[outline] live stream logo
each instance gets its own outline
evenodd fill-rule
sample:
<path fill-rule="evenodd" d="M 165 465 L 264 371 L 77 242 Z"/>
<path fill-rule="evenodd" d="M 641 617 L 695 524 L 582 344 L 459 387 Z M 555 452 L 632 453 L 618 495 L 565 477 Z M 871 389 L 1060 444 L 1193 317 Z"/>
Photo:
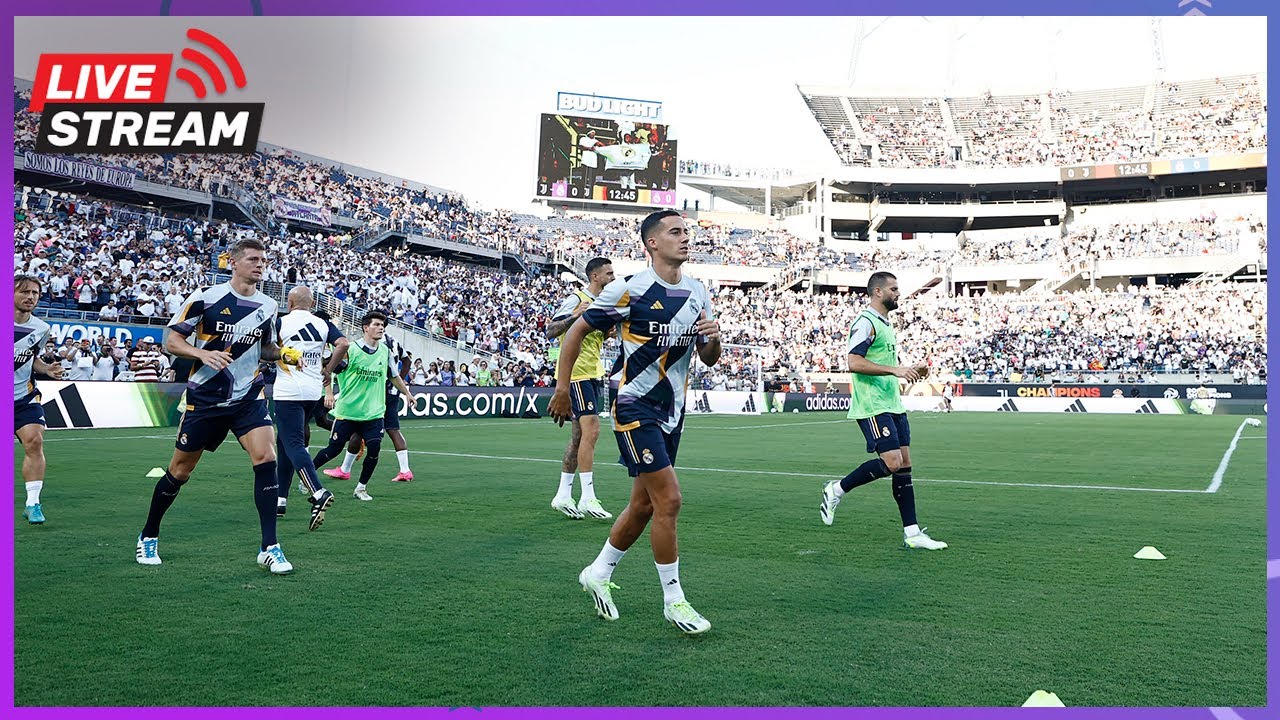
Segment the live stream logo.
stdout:
<path fill-rule="evenodd" d="M 167 91 L 172 55 L 164 54 L 47 54 L 41 56 L 33 89 L 30 110 L 36 112 L 42 111 L 46 102 L 86 103 L 151 103 L 162 102 Z"/>
<path fill-rule="evenodd" d="M 41 54 L 33 87 L 30 111 L 42 112 L 36 144 L 38 153 L 141 153 L 164 152 L 201 153 L 250 153 L 255 150 L 264 108 L 263 103 L 165 103 L 174 55 L 153 53 L 85 54 Z M 226 65 L 237 88 L 245 87 L 247 79 L 236 55 L 219 39 L 194 27 L 185 33 L 188 39 L 207 48 Z M 184 48 L 181 57 L 207 76 L 217 94 L 228 92 L 226 77 L 210 56 L 194 48 Z M 173 76 L 189 85 L 198 99 L 207 97 L 205 81 L 188 67 L 178 68 Z"/>

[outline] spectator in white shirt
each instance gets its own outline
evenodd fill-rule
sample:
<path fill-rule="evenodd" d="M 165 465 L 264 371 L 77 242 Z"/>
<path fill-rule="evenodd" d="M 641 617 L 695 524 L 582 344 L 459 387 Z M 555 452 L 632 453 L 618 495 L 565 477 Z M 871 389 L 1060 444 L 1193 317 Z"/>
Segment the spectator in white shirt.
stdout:
<path fill-rule="evenodd" d="M 92 375 L 96 353 L 89 339 L 85 338 L 81 340 L 79 344 L 73 347 L 70 354 L 72 367 L 65 377 L 70 380 L 89 380 Z"/>
<path fill-rule="evenodd" d="M 180 287 L 175 285 L 169 291 L 164 300 L 165 309 L 168 316 L 176 315 L 182 308 L 185 299 L 181 292 Z"/>
<path fill-rule="evenodd" d="M 96 381 L 110 381 L 114 379 L 116 368 L 116 360 L 114 354 L 113 348 L 109 345 L 104 344 L 94 361 L 92 374 L 90 379 Z"/>
<path fill-rule="evenodd" d="M 139 314 L 145 317 L 154 317 L 157 311 L 156 302 L 156 298 L 151 293 L 149 286 L 144 284 L 137 298 L 137 309 Z"/>

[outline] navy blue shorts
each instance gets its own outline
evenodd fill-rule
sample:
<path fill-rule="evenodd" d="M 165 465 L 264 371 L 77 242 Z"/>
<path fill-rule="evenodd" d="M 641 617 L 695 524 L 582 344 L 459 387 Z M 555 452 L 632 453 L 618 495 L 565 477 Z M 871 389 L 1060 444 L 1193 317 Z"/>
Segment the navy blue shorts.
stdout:
<path fill-rule="evenodd" d="M 308 401 L 300 400 L 276 400 L 274 404 L 274 415 L 277 428 L 277 442 L 279 447 L 294 449 L 300 448 L 305 451 L 305 445 L 304 438 L 307 426 L 315 415 L 317 405 L 323 411 L 323 400 Z"/>
<path fill-rule="evenodd" d="M 330 436 L 330 444 L 345 444 L 352 435 L 359 435 L 366 444 L 380 440 L 384 430 L 384 419 L 361 421 L 342 419 L 335 419 L 333 430 Z"/>
<path fill-rule="evenodd" d="M 644 424 L 627 431 L 614 431 L 621 455 L 620 462 L 627 467 L 630 477 L 636 477 L 641 473 L 655 472 L 674 465 L 679 445 L 682 427 L 671 433 L 665 433 L 657 423 Z"/>
<path fill-rule="evenodd" d="M 598 379 L 588 379 L 570 382 L 571 411 L 571 419 L 577 419 L 585 415 L 594 415 L 598 413 L 598 400 L 602 390 L 602 382 Z"/>
<path fill-rule="evenodd" d="M 883 413 L 873 417 L 861 419 L 857 421 L 867 441 L 867 452 L 877 454 L 910 446 L 910 431 L 907 415 L 903 413 Z"/>
<path fill-rule="evenodd" d="M 14 417 L 14 423 L 15 435 L 17 430 L 27 425 L 38 424 L 43 427 L 47 427 L 44 410 L 37 394 L 34 401 L 19 404 L 15 402 Z"/>
<path fill-rule="evenodd" d="M 386 409 L 383 420 L 383 426 L 384 430 L 400 430 L 400 422 L 399 411 L 401 406 L 402 396 L 388 394 L 386 397 Z"/>
<path fill-rule="evenodd" d="M 180 422 L 175 447 L 183 452 L 215 451 L 231 432 L 237 439 L 260 427 L 271 427 L 273 423 L 265 399 L 257 398 L 222 407 L 193 408 L 189 405 Z"/>

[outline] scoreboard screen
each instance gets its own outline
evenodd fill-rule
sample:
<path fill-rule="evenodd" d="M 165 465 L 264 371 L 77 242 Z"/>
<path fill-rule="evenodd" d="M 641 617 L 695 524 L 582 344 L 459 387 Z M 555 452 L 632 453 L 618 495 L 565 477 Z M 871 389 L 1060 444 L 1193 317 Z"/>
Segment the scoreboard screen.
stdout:
<path fill-rule="evenodd" d="M 1227 170 L 1266 168 L 1266 153 L 1247 153 L 1241 154 L 1185 158 L 1159 159 L 1146 161 L 1060 167 L 1060 178 L 1062 182 L 1141 177 L 1152 177 L 1176 174 L 1211 172 Z"/>
<path fill-rule="evenodd" d="M 535 195 L 542 198 L 671 207 L 676 205 L 677 164 L 676 155 L 677 143 L 668 137 L 668 126 L 657 123 L 542 113 L 540 120 L 540 137 Z"/>

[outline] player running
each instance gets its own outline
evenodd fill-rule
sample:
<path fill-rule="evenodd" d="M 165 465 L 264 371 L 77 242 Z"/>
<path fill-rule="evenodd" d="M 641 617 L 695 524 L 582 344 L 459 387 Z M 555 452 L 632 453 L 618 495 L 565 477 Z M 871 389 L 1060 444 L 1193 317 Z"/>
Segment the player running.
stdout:
<path fill-rule="evenodd" d="M 311 504 L 309 529 L 313 531 L 323 523 L 326 512 L 333 503 L 333 494 L 323 486 L 307 448 L 307 425 L 323 404 L 324 388 L 328 385 L 331 369 L 321 365 L 326 345 L 344 349 L 349 342 L 332 323 L 311 313 L 314 302 L 312 291 L 305 286 L 296 286 L 288 294 L 288 313 L 277 320 L 277 334 L 282 346 L 300 352 L 305 364 L 298 369 L 280 361 L 273 389 L 277 439 L 278 516 L 284 516 L 293 473 L 297 473 Z"/>
<path fill-rule="evenodd" d="M 51 330 L 49 325 L 32 314 L 41 295 L 42 281 L 33 275 L 19 275 L 14 278 L 15 290 L 15 325 L 14 434 L 22 444 L 24 452 L 22 471 L 26 492 L 23 516 L 30 524 L 39 525 L 45 522 L 40 496 L 45 476 L 46 466 L 43 445 L 46 422 L 40 394 L 33 379 L 33 373 L 41 373 L 57 380 L 63 377 L 63 369 L 60 363 L 46 363 L 38 357 Z"/>
<path fill-rule="evenodd" d="M 571 416 L 570 377 L 588 332 L 619 326 L 624 363 L 613 411 L 613 427 L 622 458 L 634 480 L 629 503 L 614 521 L 609 538 L 595 561 L 581 571 L 578 583 L 593 596 L 598 616 L 612 621 L 619 617 L 610 592 L 618 587 L 609 581 L 615 567 L 652 519 L 651 545 L 664 595 L 664 617 L 687 634 L 706 632 L 711 624 L 688 603 L 679 580 L 676 522 L 681 505 L 681 489 L 673 466 L 680 441 L 689 365 L 695 348 L 704 364 L 715 365 L 721 353 L 720 332 L 705 285 L 681 271 L 689 256 L 690 236 L 684 220 L 677 211 L 665 210 L 649 214 L 641 224 L 641 238 L 652 259 L 651 267 L 629 278 L 610 283 L 583 316 L 573 323 L 563 342 L 550 414 L 560 425 Z"/>
<path fill-rule="evenodd" d="M 933 550 L 946 548 L 948 544 L 930 538 L 917 524 L 910 454 L 910 430 L 905 409 L 901 401 L 899 379 L 914 383 L 929 374 L 927 365 L 899 366 L 895 334 L 886 314 L 898 308 L 899 286 L 895 275 L 884 271 L 871 274 L 867 286 L 869 305 L 855 321 L 848 345 L 848 363 L 852 376 L 849 418 L 857 420 L 867 442 L 867 452 L 879 454 L 875 459 L 867 461 L 840 480 L 828 483 L 823 489 L 819 515 L 826 526 L 832 525 L 835 510 L 846 493 L 859 486 L 892 475 L 892 494 L 898 505 L 904 529 L 904 547 Z"/>
<path fill-rule="evenodd" d="M 333 414 L 335 421 L 328 446 L 315 455 L 314 464 L 318 469 L 337 456 L 353 433 L 364 439 L 366 453 L 359 480 L 352 495 L 358 500 L 367 501 L 374 499 L 367 493 L 367 485 L 377 465 L 387 408 L 386 382 L 390 380 L 405 397 L 411 397 L 408 387 L 396 372 L 388 346 L 382 342 L 388 316 L 378 311 L 370 311 L 361 319 L 363 337 L 351 347 L 336 349 L 330 365 L 335 367 L 345 359 L 348 366 L 341 373 L 342 391 L 334 405 Z M 326 403 L 333 403 L 333 390 L 330 386 L 326 391 Z"/>
<path fill-rule="evenodd" d="M 587 514 L 600 520 L 614 517 L 603 508 L 595 494 L 593 469 L 594 453 L 600 430 L 599 408 L 604 372 L 601 349 L 609 331 L 594 330 L 588 333 L 582 343 L 582 350 L 571 371 L 569 392 L 572 422 L 571 437 L 564 453 L 559 487 L 550 507 L 577 520 Z M 614 277 L 611 260 L 597 256 L 586 264 L 585 269 L 588 279 L 588 286 L 569 295 L 561 304 L 544 329 L 547 339 L 559 338 L 585 312 Z M 581 495 L 576 506 L 573 499 L 573 483 L 576 471 L 581 481 Z"/>
<path fill-rule="evenodd" d="M 229 432 L 234 434 L 249 456 L 254 471 L 254 498 L 260 519 L 261 545 L 256 562 L 276 575 L 293 571 L 277 540 L 275 439 L 259 367 L 260 360 L 297 365 L 302 361 L 297 351 L 283 350 L 274 342 L 278 303 L 258 290 L 267 262 L 264 243 L 251 237 L 234 243 L 229 252 L 231 280 L 191 294 L 170 322 L 165 349 L 173 355 L 194 360 L 186 395 L 186 410 L 178 428 L 176 448 L 165 474 L 155 486 L 147 519 L 137 542 L 136 561 L 146 565 L 161 565 L 157 546 L 161 521 L 206 451 L 216 451 Z M 187 339 L 194 334 L 195 345 Z"/>

